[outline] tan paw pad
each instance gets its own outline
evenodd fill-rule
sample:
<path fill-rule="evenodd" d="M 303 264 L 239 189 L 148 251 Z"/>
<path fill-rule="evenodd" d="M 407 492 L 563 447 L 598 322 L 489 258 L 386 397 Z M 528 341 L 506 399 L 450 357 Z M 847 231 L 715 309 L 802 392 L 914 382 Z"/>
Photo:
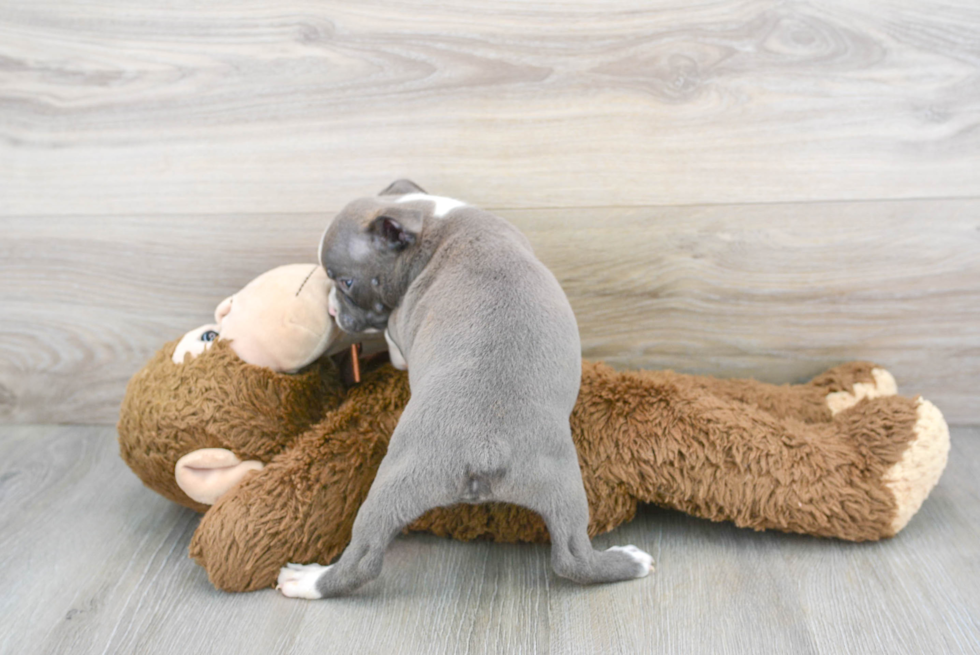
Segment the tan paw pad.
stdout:
<path fill-rule="evenodd" d="M 865 398 L 874 398 L 895 395 L 897 391 L 897 385 L 893 376 L 887 370 L 880 368 L 874 368 L 871 372 L 875 382 L 867 382 L 855 383 L 852 388 L 852 392 L 844 391 L 833 392 L 826 396 L 826 402 L 833 415 L 852 407 Z"/>
<path fill-rule="evenodd" d="M 895 534 L 902 529 L 919 508 L 939 479 L 946 465 L 950 446 L 949 430 L 941 412 L 928 400 L 919 398 L 917 408 L 917 420 L 913 428 L 915 437 L 909 444 L 901 459 L 886 472 L 883 478 L 884 484 L 894 493 L 897 509 L 891 526 Z"/>

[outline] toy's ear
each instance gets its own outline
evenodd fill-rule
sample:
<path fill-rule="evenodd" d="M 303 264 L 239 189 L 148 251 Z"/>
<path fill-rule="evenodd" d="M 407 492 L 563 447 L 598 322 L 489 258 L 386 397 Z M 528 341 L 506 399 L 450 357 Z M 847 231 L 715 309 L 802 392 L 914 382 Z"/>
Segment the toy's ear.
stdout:
<path fill-rule="evenodd" d="M 390 209 L 383 214 L 374 219 L 369 226 L 368 231 L 376 248 L 388 251 L 400 251 L 416 243 L 421 228 L 422 218 L 421 213 L 414 211 L 394 210 Z"/>
<path fill-rule="evenodd" d="M 400 179 L 395 181 L 379 193 L 379 196 L 398 195 L 404 195 L 414 193 L 421 193 L 423 194 L 428 193 L 418 185 L 410 180 L 406 179 Z"/>
<path fill-rule="evenodd" d="M 216 308 L 214 318 L 216 323 L 221 323 L 222 319 L 230 313 L 234 296 L 229 296 L 220 303 Z"/>
<path fill-rule="evenodd" d="M 181 457 L 176 463 L 174 473 L 176 483 L 185 494 L 193 500 L 206 505 L 212 505 L 223 495 L 240 481 L 248 472 L 262 470 L 265 464 L 257 460 L 242 461 L 230 450 L 223 448 L 205 448 L 195 450 Z"/>

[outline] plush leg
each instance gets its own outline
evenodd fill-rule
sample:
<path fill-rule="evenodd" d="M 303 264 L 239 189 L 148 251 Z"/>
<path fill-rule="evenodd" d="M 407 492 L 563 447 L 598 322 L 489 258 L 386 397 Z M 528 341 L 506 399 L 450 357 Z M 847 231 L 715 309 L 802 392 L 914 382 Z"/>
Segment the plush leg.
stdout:
<path fill-rule="evenodd" d="M 950 446 L 948 427 L 939 410 L 930 401 L 920 398 L 915 399 L 893 396 L 889 397 L 868 398 L 854 404 L 835 415 L 835 422 L 862 455 L 890 501 L 891 508 L 886 525 L 881 530 L 882 536 L 892 536 L 904 528 L 938 481 L 946 465 Z"/>
<path fill-rule="evenodd" d="M 704 385 L 690 384 L 676 374 L 631 372 L 609 376 L 606 390 L 591 389 L 582 412 L 572 418 L 588 433 L 585 438 L 598 453 L 617 453 L 617 461 L 600 464 L 601 475 L 618 478 L 637 500 L 661 504 L 712 520 L 729 520 L 746 527 L 791 531 L 856 540 L 876 539 L 895 534 L 900 506 L 904 515 L 916 509 L 941 472 L 949 437 L 939 413 L 908 398 L 866 395 L 827 420 L 812 423 L 779 415 L 745 401 L 733 402 L 728 393 L 708 393 Z M 889 475 L 912 489 L 904 493 L 912 500 L 898 502 L 894 488 L 886 485 Z M 909 452 L 910 456 L 914 463 L 889 473 Z M 585 461 L 583 470 L 597 466 Z M 915 475 L 896 471 L 917 471 Z"/>

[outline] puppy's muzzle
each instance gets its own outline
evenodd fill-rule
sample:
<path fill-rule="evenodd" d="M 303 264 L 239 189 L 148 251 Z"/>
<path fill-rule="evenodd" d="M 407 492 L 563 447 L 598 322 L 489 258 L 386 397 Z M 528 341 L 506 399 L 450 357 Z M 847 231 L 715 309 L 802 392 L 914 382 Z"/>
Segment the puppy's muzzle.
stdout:
<path fill-rule="evenodd" d="M 342 293 L 331 294 L 331 299 L 336 302 L 328 304 L 328 310 L 335 319 L 338 326 L 347 333 L 378 333 L 385 329 L 390 313 L 387 309 L 381 312 L 362 308 L 354 303 L 350 298 Z"/>

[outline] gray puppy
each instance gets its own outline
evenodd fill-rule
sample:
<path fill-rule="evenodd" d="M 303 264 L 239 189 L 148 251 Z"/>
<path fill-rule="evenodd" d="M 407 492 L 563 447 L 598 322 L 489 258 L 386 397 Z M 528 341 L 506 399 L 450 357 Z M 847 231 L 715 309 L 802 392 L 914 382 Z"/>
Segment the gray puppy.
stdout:
<path fill-rule="evenodd" d="M 380 575 L 385 548 L 405 526 L 431 508 L 459 503 L 507 502 L 529 508 L 544 517 L 552 542 L 552 565 L 557 574 L 580 583 L 599 583 L 642 577 L 651 571 L 652 557 L 632 546 L 593 551 L 587 533 L 589 511 L 569 422 L 581 381 L 580 341 L 575 316 L 557 280 L 534 255 L 527 239 L 505 220 L 455 200 L 428 195 L 410 181 L 400 179 L 376 197 L 351 202 L 328 227 L 320 247 L 320 260 L 335 283 L 330 305 L 339 326 L 348 332 L 385 331 L 395 365 L 407 366 L 412 395 L 398 423 L 370 491 L 354 522 L 351 542 L 334 566 L 288 564 L 280 573 L 277 587 L 289 597 L 320 598 L 349 592 Z"/>

